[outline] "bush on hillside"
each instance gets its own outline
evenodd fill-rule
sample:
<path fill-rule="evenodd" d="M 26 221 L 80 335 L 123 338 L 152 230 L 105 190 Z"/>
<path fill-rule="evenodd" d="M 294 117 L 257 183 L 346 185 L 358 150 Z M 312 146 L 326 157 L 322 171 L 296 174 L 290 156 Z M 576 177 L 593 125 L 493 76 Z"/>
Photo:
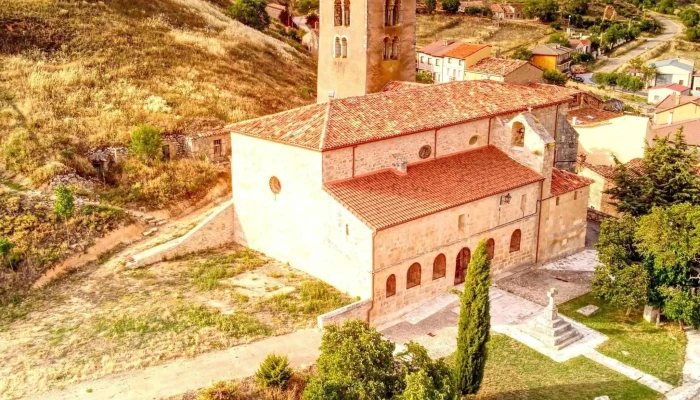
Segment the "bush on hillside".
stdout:
<path fill-rule="evenodd" d="M 220 381 L 201 391 L 198 396 L 198 400 L 241 400 L 242 398 L 238 393 L 238 389 L 235 383 L 228 381 Z"/>
<path fill-rule="evenodd" d="M 442 10 L 448 13 L 456 13 L 458 10 L 460 5 L 460 1 L 458 0 L 442 0 Z"/>
<path fill-rule="evenodd" d="M 548 38 L 547 43 L 554 44 L 558 44 L 562 46 L 569 46 L 569 43 L 567 38 L 563 33 L 559 32 L 553 34 Z"/>
<path fill-rule="evenodd" d="M 552 68 L 551 70 L 545 70 L 543 73 L 543 78 L 545 82 L 549 84 L 564 85 L 567 80 L 566 76 L 561 72 Z"/>
<path fill-rule="evenodd" d="M 525 60 L 529 60 L 532 56 L 532 51 L 529 50 L 525 47 L 517 47 L 513 52 L 510 57 L 512 59 Z"/>
<path fill-rule="evenodd" d="M 131 134 L 131 140 L 130 151 L 135 155 L 144 159 L 154 159 L 160 155 L 162 143 L 160 130 L 150 125 L 140 125 Z"/>
<path fill-rule="evenodd" d="M 263 387 L 276 387 L 282 389 L 286 389 L 288 383 L 292 375 L 292 371 L 289 365 L 288 357 L 284 356 L 279 356 L 273 353 L 271 353 L 264 359 L 256 373 L 257 382 Z"/>
<path fill-rule="evenodd" d="M 265 29 L 270 23 L 270 19 L 265 9 L 266 9 L 267 4 L 266 0 L 236 0 L 235 3 L 228 8 L 228 14 L 234 19 L 248 26 L 261 31 Z"/>

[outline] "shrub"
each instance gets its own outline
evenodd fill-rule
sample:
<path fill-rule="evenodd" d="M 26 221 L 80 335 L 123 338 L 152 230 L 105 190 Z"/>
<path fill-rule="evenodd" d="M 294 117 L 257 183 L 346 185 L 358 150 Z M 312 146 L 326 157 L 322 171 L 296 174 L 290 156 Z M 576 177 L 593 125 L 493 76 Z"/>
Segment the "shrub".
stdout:
<path fill-rule="evenodd" d="M 567 37 L 562 33 L 558 32 L 553 34 L 548 38 L 547 43 L 550 43 L 559 44 L 563 46 L 567 46 L 569 45 Z"/>
<path fill-rule="evenodd" d="M 319 1 L 317 0 L 299 0 L 296 4 L 296 8 L 301 14 L 305 14 L 312 10 L 315 10 L 319 8 Z"/>
<path fill-rule="evenodd" d="M 553 70 L 545 70 L 543 73 L 543 78 L 546 83 L 552 84 L 561 85 L 565 84 L 567 79 L 565 75 L 561 72 L 557 70 L 551 69 Z"/>
<path fill-rule="evenodd" d="M 233 382 L 227 381 L 219 381 L 213 385 L 203 390 L 199 393 L 198 400 L 242 400 L 242 396 L 239 396 L 237 386 Z"/>
<path fill-rule="evenodd" d="M 552 29 L 556 30 L 560 30 L 561 28 L 561 24 L 558 22 L 553 22 L 549 25 Z M 547 42 L 550 43 L 552 42 Z"/>
<path fill-rule="evenodd" d="M 428 14 L 432 14 L 435 10 L 437 5 L 437 1 L 435 0 L 425 0 L 424 3 Z"/>
<path fill-rule="evenodd" d="M 292 375 L 292 371 L 289 365 L 288 358 L 285 356 L 279 356 L 273 353 L 271 353 L 264 359 L 256 373 L 257 382 L 263 387 L 277 387 L 281 389 L 285 389 Z"/>
<path fill-rule="evenodd" d="M 416 73 L 416 81 L 420 83 L 432 84 L 434 81 L 433 75 L 430 72 L 426 71 L 420 71 Z"/>
<path fill-rule="evenodd" d="M 228 8 L 229 15 L 234 19 L 248 26 L 261 31 L 265 29 L 270 23 L 269 16 L 266 11 L 267 2 L 264 0 L 236 0 L 236 2 Z"/>
<path fill-rule="evenodd" d="M 529 60 L 532 56 L 532 52 L 526 48 L 524 47 L 517 47 L 513 52 L 510 57 L 512 59 L 525 60 Z"/>
<path fill-rule="evenodd" d="M 454 399 L 456 394 L 456 387 L 454 383 L 452 370 L 443 359 L 432 360 L 429 356 L 425 348 L 414 342 L 408 342 L 405 350 L 396 355 L 397 362 L 401 368 L 405 386 L 400 398 L 405 400 L 438 399 Z"/>
<path fill-rule="evenodd" d="M 442 7 L 445 12 L 452 13 L 456 13 L 458 10 L 460 5 L 460 1 L 458 0 L 442 0 Z"/>
<path fill-rule="evenodd" d="M 144 159 L 153 159 L 157 157 L 161 150 L 162 143 L 160 135 L 160 131 L 156 128 L 148 125 L 140 125 L 131 134 L 131 144 L 130 149 L 133 154 Z"/>
<path fill-rule="evenodd" d="M 71 217 L 74 213 L 75 209 L 74 200 L 74 196 L 72 190 L 64 186 L 57 186 L 54 192 L 56 199 L 54 205 L 54 211 L 56 215 L 65 220 Z"/>

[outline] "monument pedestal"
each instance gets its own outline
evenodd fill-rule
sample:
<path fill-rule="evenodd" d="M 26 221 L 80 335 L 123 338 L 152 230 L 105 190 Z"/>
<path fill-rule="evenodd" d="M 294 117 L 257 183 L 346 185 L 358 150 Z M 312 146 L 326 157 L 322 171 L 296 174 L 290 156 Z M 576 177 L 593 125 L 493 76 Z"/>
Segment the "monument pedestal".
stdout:
<path fill-rule="evenodd" d="M 542 313 L 529 324 L 528 328 L 530 334 L 545 344 L 559 350 L 579 340 L 582 336 L 578 331 L 571 326 L 571 324 L 560 317 L 554 300 L 554 296 L 557 290 L 553 288 L 548 292 L 549 304 Z"/>

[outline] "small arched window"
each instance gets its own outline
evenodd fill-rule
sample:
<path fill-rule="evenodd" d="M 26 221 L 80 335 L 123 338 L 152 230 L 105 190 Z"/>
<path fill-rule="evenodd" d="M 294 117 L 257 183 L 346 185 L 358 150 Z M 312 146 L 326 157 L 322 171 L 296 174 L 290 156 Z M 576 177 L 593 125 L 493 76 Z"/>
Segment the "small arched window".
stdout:
<path fill-rule="evenodd" d="M 510 252 L 516 252 L 520 250 L 521 236 L 521 229 L 517 229 L 512 233 L 510 243 Z"/>
<path fill-rule="evenodd" d="M 470 249 L 465 247 L 460 250 L 456 258 L 455 277 L 454 284 L 456 285 L 464 282 L 468 265 L 470 261 L 471 256 Z"/>
<path fill-rule="evenodd" d="M 512 128 L 512 146 L 516 146 L 520 147 L 524 146 L 525 128 L 523 124 L 519 122 L 514 122 Z"/>
<path fill-rule="evenodd" d="M 486 244 L 487 255 L 490 260 L 494 258 L 495 252 L 495 242 L 493 238 L 489 238 Z"/>
<path fill-rule="evenodd" d="M 343 3 L 343 21 L 345 26 L 349 26 L 350 24 L 350 0 L 344 0 Z"/>
<path fill-rule="evenodd" d="M 348 48 L 347 38 L 343 37 L 341 40 L 341 57 L 343 58 L 347 58 L 347 46 Z"/>
<path fill-rule="evenodd" d="M 435 259 L 433 265 L 433 280 L 445 277 L 446 273 L 446 258 L 444 254 L 439 254 Z"/>
<path fill-rule="evenodd" d="M 421 267 L 419 263 L 413 263 L 409 268 L 407 272 L 407 281 L 406 288 L 408 289 L 420 285 L 421 281 Z"/>
<path fill-rule="evenodd" d="M 389 38 L 387 37 L 386 36 L 383 40 L 383 58 L 384 60 L 388 60 L 390 56 L 390 47 Z"/>
<path fill-rule="evenodd" d="M 399 39 L 398 37 L 394 37 L 392 41 L 391 50 L 391 59 L 397 60 L 399 57 Z"/>
<path fill-rule="evenodd" d="M 341 40 L 339 37 L 335 37 L 334 44 L 334 57 L 337 58 L 341 57 L 342 50 L 341 45 Z"/>
<path fill-rule="evenodd" d="M 391 0 L 385 0 L 384 7 L 384 25 L 386 26 L 390 26 L 392 21 L 392 15 L 394 2 Z"/>
<path fill-rule="evenodd" d="M 386 296 L 387 298 L 395 295 L 396 293 L 396 276 L 393 274 L 387 278 L 386 285 Z"/>
<path fill-rule="evenodd" d="M 390 25 L 399 25 L 400 23 L 400 18 L 402 9 L 401 8 L 401 0 L 394 0 L 394 3 L 392 11 L 392 24 Z"/>
<path fill-rule="evenodd" d="M 341 0 L 335 0 L 334 7 L 334 25 L 337 26 L 341 26 L 342 24 L 342 7 Z"/>

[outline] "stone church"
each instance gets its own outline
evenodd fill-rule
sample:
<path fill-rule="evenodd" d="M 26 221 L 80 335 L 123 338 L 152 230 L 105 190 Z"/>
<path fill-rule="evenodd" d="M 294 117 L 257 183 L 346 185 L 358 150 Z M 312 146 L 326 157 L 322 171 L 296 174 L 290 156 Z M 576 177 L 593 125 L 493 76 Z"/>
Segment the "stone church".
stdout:
<path fill-rule="evenodd" d="M 478 242 L 485 239 L 495 277 L 529 264 L 545 262 L 583 249 L 590 181 L 565 170 L 573 167 L 560 155 L 567 154 L 573 137 L 566 116 L 576 92 L 564 87 L 541 85 L 524 86 L 492 81 L 463 81 L 432 85 L 415 84 L 415 0 L 330 0 L 321 2 L 318 89 L 317 104 L 230 125 L 235 241 L 307 272 L 362 300 L 344 311 L 378 326 L 463 282 L 472 252 Z"/>

